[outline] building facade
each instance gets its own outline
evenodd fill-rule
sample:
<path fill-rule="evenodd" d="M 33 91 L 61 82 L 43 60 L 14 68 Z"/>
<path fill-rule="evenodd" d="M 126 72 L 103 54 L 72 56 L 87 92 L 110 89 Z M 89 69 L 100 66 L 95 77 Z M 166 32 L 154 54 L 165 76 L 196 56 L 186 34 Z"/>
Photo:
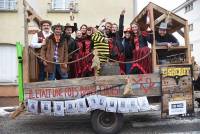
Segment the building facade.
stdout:
<path fill-rule="evenodd" d="M 193 56 L 195 57 L 195 61 L 200 65 L 200 58 L 199 54 L 200 46 L 200 35 L 199 37 L 200 31 L 200 18 L 199 14 L 200 8 L 200 0 L 186 0 L 185 2 L 176 8 L 171 12 L 173 12 L 182 17 L 188 20 L 189 28 L 189 35 L 190 43 L 191 47 L 192 55 Z"/>
<path fill-rule="evenodd" d="M 39 30 L 39 21 L 43 19 L 51 20 L 53 24 L 61 23 L 64 26 L 67 22 L 73 24 L 71 23 L 77 22 L 79 28 L 82 24 L 86 24 L 90 26 L 97 26 L 104 17 L 109 21 L 113 22 L 118 23 L 120 14 L 123 9 L 127 10 L 126 11 L 125 18 L 125 27 L 129 25 L 134 16 L 134 12 L 136 8 L 135 1 L 133 0 L 129 1 L 119 0 L 60 0 L 0 0 L 0 30 L 1 28 L 0 37 L 0 93 L 0 107 L 6 103 L 5 97 L 10 101 L 8 98 L 14 98 L 17 100 L 18 93 L 17 88 L 17 57 L 16 53 L 15 44 L 18 41 L 25 45 L 29 45 L 31 39 L 33 34 Z"/>

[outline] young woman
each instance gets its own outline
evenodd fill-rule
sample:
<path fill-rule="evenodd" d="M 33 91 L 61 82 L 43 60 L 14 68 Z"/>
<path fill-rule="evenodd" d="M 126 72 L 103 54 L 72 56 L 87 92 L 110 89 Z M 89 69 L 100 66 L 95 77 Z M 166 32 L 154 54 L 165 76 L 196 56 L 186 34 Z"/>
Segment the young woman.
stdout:
<path fill-rule="evenodd" d="M 133 64 L 131 68 L 132 72 L 137 73 L 151 73 L 152 71 L 150 49 L 148 47 L 148 43 L 151 43 L 152 45 L 153 39 L 153 35 L 151 30 L 141 32 L 138 24 L 137 23 L 133 23 L 131 26 L 132 34 L 131 38 L 133 45 L 133 60 L 138 60 L 138 62 Z M 148 54 L 150 55 L 147 55 Z"/>
<path fill-rule="evenodd" d="M 82 38 L 86 38 L 87 36 L 87 26 L 88 25 L 84 24 L 82 26 L 81 24 L 80 30 L 82 33 Z"/>
<path fill-rule="evenodd" d="M 85 77 L 92 76 L 93 74 L 93 70 L 91 69 L 92 61 L 93 56 L 91 55 L 90 55 L 92 48 L 92 44 L 91 37 L 86 38 L 88 37 L 83 38 L 82 33 L 79 29 L 76 34 L 76 40 L 75 38 L 76 44 L 76 48 L 79 49 L 75 55 L 75 60 L 77 60 L 81 58 L 85 57 L 84 59 L 80 60 L 75 63 L 75 76 L 78 77 Z"/>

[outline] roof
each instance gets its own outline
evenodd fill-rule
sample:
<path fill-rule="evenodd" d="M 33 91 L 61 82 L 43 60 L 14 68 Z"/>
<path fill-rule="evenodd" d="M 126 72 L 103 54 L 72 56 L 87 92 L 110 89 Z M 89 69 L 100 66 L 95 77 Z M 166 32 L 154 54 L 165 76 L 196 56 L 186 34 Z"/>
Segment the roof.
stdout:
<path fill-rule="evenodd" d="M 152 28 L 155 28 L 155 26 L 158 26 L 160 25 L 160 23 L 166 20 L 170 20 L 172 25 L 171 25 L 170 29 L 172 30 L 169 32 L 174 32 L 178 30 L 186 25 L 187 20 L 179 16 L 174 13 L 163 8 L 151 2 L 147 5 L 147 6 L 143 8 L 143 9 L 134 19 L 131 23 L 131 24 L 135 22 L 140 24 L 141 31 L 142 30 L 147 30 L 145 29 L 147 25 L 146 22 L 146 18 L 149 10 L 150 13 L 153 17 L 154 19 L 154 23 L 156 25 Z"/>
<path fill-rule="evenodd" d="M 190 0 L 186 1 L 171 11 L 175 13 L 186 7 L 186 6 L 195 1 L 197 0 Z"/>

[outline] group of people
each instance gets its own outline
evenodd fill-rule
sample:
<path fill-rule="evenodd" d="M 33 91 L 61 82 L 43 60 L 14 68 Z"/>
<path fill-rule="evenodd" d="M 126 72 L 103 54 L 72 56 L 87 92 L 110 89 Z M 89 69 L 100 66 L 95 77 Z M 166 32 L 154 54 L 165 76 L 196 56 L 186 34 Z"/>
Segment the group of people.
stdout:
<path fill-rule="evenodd" d="M 120 15 L 119 21 L 119 25 L 115 23 L 107 22 L 104 18 L 99 25 L 94 27 L 90 27 L 85 24 L 81 25 L 80 29 L 78 29 L 77 24 L 71 25 L 68 23 L 64 26 L 60 24 L 52 25 L 51 21 L 47 20 L 40 21 L 41 31 L 35 34 L 32 39 L 31 43 L 31 47 L 35 49 L 35 51 L 38 55 L 39 73 L 39 81 L 42 81 L 46 79 L 51 80 L 60 79 L 75 78 L 93 76 L 94 74 L 94 68 L 92 68 L 93 56 L 93 50 L 97 51 L 99 60 L 101 64 L 105 63 L 109 61 L 111 62 L 118 61 L 120 68 L 120 74 L 145 73 L 149 73 L 152 71 L 151 66 L 151 55 L 143 59 L 144 55 L 151 51 L 148 47 L 148 43 L 153 44 L 153 34 L 152 30 L 148 28 L 146 31 L 140 31 L 140 25 L 136 23 L 131 24 L 131 26 L 124 29 L 123 22 L 124 24 L 124 18 L 125 10 L 123 10 Z M 159 45 L 163 45 L 162 42 L 167 42 L 167 47 L 169 47 L 174 43 L 178 44 L 177 39 L 172 35 L 167 33 L 167 24 L 163 22 L 160 25 L 158 32 L 155 33 L 156 40 Z M 74 39 L 72 35 L 75 31 L 76 36 Z"/>

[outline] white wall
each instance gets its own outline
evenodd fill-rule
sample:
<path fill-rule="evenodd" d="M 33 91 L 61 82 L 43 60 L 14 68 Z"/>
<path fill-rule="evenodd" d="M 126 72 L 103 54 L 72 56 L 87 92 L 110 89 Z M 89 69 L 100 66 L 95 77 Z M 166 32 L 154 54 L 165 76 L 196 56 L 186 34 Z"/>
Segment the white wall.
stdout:
<path fill-rule="evenodd" d="M 200 9 L 200 0 L 196 0 L 195 2 L 194 0 L 193 6 L 193 10 L 189 11 L 190 12 L 185 13 L 185 8 L 182 8 L 180 11 L 176 12 L 176 14 L 188 20 L 188 24 L 192 24 L 193 22 L 193 31 L 190 31 L 189 34 L 190 44 L 193 44 L 193 49 L 192 54 L 195 58 L 195 59 L 200 66 L 200 57 L 199 53 L 200 49 L 200 34 L 199 36 L 200 32 L 200 17 L 199 13 Z"/>

